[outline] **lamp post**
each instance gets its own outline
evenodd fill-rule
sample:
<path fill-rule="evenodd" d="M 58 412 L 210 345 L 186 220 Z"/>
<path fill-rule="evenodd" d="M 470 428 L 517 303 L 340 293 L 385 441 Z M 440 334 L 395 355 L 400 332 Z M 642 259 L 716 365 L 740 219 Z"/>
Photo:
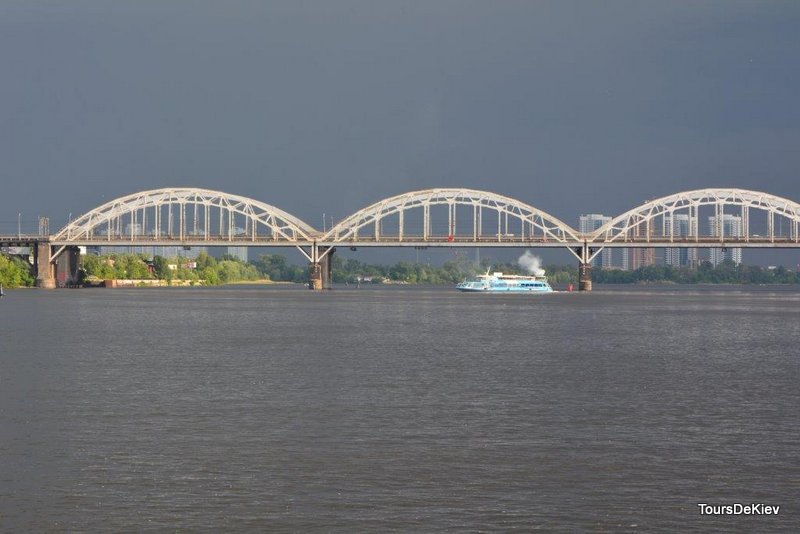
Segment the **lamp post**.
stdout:
<path fill-rule="evenodd" d="M 18 213 L 18 239 L 22 238 L 21 237 L 21 213 Z"/>

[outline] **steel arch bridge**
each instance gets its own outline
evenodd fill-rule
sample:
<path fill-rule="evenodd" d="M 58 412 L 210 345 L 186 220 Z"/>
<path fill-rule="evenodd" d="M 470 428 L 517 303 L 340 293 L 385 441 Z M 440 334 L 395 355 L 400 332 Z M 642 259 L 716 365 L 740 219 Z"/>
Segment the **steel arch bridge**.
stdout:
<path fill-rule="evenodd" d="M 324 233 L 299 218 L 271 205 L 250 198 L 212 190 L 191 188 L 165 188 L 135 193 L 112 200 L 80 216 L 48 239 L 55 246 L 106 244 L 131 245 L 165 244 L 269 246 L 349 245 L 360 246 L 524 246 L 571 247 L 584 244 L 595 246 L 710 246 L 732 242 L 749 246 L 795 244 L 800 240 L 800 203 L 766 193 L 741 189 L 704 189 L 677 193 L 647 202 L 615 217 L 595 231 L 583 233 L 545 211 L 515 199 L 490 192 L 469 189 L 441 188 L 410 192 L 384 199 L 353 213 Z M 700 210 L 712 207 L 716 226 L 704 234 L 700 228 Z M 724 217 L 733 214 L 741 219 L 741 229 L 734 234 L 725 232 Z M 752 209 L 763 214 L 763 235 L 752 232 Z M 688 231 L 679 231 L 681 218 L 689 222 Z"/>
<path fill-rule="evenodd" d="M 312 279 L 337 246 L 439 247 L 565 247 L 580 261 L 582 278 L 589 277 L 590 261 L 606 247 L 655 248 L 800 248 L 800 203 L 763 192 L 729 188 L 713 188 L 682 192 L 649 201 L 615 217 L 594 231 L 581 232 L 546 212 L 518 200 L 490 192 L 469 189 L 441 188 L 410 192 L 381 200 L 348 216 L 323 233 L 300 219 L 274 206 L 253 199 L 212 190 L 175 187 L 140 192 L 114 199 L 80 216 L 53 235 L 0 236 L 0 244 L 34 245 L 38 279 L 52 279 L 54 262 L 63 251 L 81 245 L 136 246 L 226 246 L 297 247 L 312 264 Z M 705 215 L 709 225 L 699 224 Z"/>

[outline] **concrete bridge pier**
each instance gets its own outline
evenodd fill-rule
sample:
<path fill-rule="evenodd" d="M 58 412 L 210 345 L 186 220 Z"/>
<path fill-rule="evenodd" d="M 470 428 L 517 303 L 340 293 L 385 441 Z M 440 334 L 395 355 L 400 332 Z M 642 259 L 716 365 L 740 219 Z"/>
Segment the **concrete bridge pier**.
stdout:
<path fill-rule="evenodd" d="M 78 273 L 80 266 L 80 249 L 76 246 L 69 246 L 55 259 L 55 275 L 57 284 L 62 285 L 72 285 L 78 283 Z"/>
<path fill-rule="evenodd" d="M 335 252 L 335 248 L 331 246 L 327 255 L 323 257 L 323 288 L 330 289 L 332 285 L 333 280 L 332 276 L 333 262 L 333 256 Z"/>
<path fill-rule="evenodd" d="M 38 241 L 33 248 L 34 254 L 34 266 L 36 278 L 36 286 L 45 289 L 51 289 L 56 287 L 55 266 L 51 261 L 52 247 L 48 241 Z"/>
<path fill-rule="evenodd" d="M 579 282 L 578 287 L 579 291 L 592 291 L 592 267 L 591 263 L 579 263 Z"/>
<path fill-rule="evenodd" d="M 316 290 L 330 289 L 332 281 L 332 257 L 335 251 L 334 247 L 315 247 L 312 251 L 312 257 L 318 261 L 309 263 L 309 289 Z"/>
<path fill-rule="evenodd" d="M 319 290 L 323 289 L 322 271 L 320 263 L 309 262 L 309 282 L 308 287 L 312 290 Z"/>
<path fill-rule="evenodd" d="M 596 253 L 594 249 L 589 247 L 587 242 L 585 243 L 579 248 L 574 249 L 575 253 L 579 260 L 578 269 L 579 280 L 578 281 L 578 291 L 592 291 L 592 268 L 591 261 Z"/>

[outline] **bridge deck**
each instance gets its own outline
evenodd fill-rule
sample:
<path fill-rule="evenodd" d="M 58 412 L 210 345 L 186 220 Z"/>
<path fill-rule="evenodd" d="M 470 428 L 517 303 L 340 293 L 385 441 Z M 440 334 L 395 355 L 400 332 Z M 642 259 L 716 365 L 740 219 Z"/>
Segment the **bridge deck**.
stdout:
<path fill-rule="evenodd" d="M 543 248 L 575 247 L 587 244 L 592 247 L 631 248 L 709 248 L 730 247 L 753 248 L 800 248 L 800 243 L 797 238 L 785 236 L 770 238 L 765 236 L 727 237 L 721 242 L 719 237 L 709 236 L 671 238 L 658 236 L 632 238 L 607 242 L 599 241 L 591 242 L 586 235 L 586 241 L 571 240 L 559 241 L 538 236 L 533 238 L 509 235 L 472 237 L 458 236 L 403 236 L 382 236 L 377 239 L 373 236 L 361 236 L 337 241 L 320 239 L 316 241 L 292 241 L 267 237 L 236 236 L 230 237 L 210 236 L 206 239 L 194 237 L 188 238 L 161 236 L 112 237 L 100 236 L 70 240 L 50 240 L 50 236 L 27 235 L 0 236 L 0 246 L 30 246 L 38 242 L 48 241 L 54 246 L 117 246 L 121 247 L 140 246 L 187 246 L 192 247 L 209 246 L 278 247 L 311 246 L 316 244 L 320 246 L 361 247 L 452 247 L 456 248 L 473 247 L 520 247 Z"/>

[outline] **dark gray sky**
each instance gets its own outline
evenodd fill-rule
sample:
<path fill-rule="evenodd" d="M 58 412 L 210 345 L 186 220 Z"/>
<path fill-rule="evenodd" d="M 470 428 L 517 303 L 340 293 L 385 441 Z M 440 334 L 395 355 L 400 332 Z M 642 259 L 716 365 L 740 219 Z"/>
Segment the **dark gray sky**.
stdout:
<path fill-rule="evenodd" d="M 339 218 L 384 197 L 415 189 L 462 186 L 493 191 L 521 199 L 577 226 L 576 217 L 584 212 L 620 213 L 648 199 L 691 188 L 729 186 L 761 190 L 800 201 L 800 3 L 793 1 L 584 1 L 371 1 L 265 2 L 4 0 L 0 5 L 0 232 L 15 230 L 18 211 L 31 223 L 37 215 L 49 215 L 55 226 L 121 194 L 171 185 L 194 185 L 245 195 L 276 205 L 319 227 L 322 212 Z"/>

